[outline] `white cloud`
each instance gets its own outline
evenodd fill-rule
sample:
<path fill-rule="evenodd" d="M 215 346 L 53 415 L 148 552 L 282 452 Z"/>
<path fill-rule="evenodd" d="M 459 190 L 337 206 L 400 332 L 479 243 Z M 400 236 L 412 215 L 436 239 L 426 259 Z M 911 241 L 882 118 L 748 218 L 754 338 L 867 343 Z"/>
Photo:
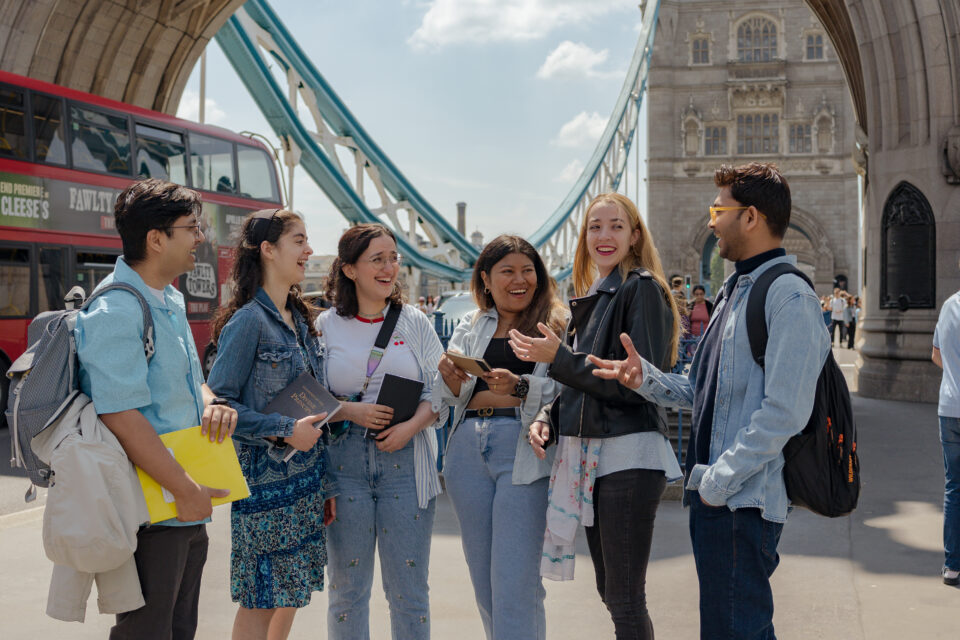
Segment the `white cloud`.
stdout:
<path fill-rule="evenodd" d="M 178 106 L 177 117 L 193 121 L 199 121 L 199 93 L 191 89 L 185 89 Z M 218 106 L 214 99 L 207 97 L 205 101 L 205 122 L 209 124 L 222 125 L 226 119 L 226 112 Z"/>
<path fill-rule="evenodd" d="M 407 42 L 415 48 L 438 48 L 446 45 L 465 42 L 478 43 L 509 41 L 528 41 L 542 38 L 555 29 L 567 25 L 587 21 L 616 11 L 635 10 L 635 3 L 631 0 L 433 0 L 420 25 Z"/>
<path fill-rule="evenodd" d="M 606 62 L 610 50 L 595 51 L 585 44 L 577 43 L 568 40 L 561 43 L 552 51 L 548 54 L 544 62 L 536 74 L 539 78 L 547 79 L 556 76 L 573 76 L 602 77 L 614 74 L 618 76 L 623 75 L 619 72 L 606 72 L 597 70 L 596 67 Z"/>
<path fill-rule="evenodd" d="M 569 184 L 574 182 L 581 174 L 584 168 L 583 163 L 578 159 L 574 159 L 569 163 L 568 163 L 558 175 L 554 178 L 554 182 Z"/>
<path fill-rule="evenodd" d="M 559 147 L 573 148 L 586 147 L 596 143 L 602 134 L 608 120 L 596 112 L 588 113 L 584 110 L 562 126 L 559 132 L 552 142 Z"/>

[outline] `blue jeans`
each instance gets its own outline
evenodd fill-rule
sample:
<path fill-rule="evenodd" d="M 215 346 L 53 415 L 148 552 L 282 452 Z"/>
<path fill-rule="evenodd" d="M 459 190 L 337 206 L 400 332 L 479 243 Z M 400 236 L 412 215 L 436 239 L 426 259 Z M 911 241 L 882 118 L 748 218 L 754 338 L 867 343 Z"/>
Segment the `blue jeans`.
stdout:
<path fill-rule="evenodd" d="M 960 570 L 960 419 L 956 418 L 939 416 L 940 434 L 943 452 L 945 472 L 944 515 L 944 529 L 943 533 L 945 553 L 945 568 L 955 571 Z"/>
<path fill-rule="evenodd" d="M 451 439 L 446 453 L 444 479 L 460 525 L 463 546 L 477 603 L 487 638 L 493 640 L 542 640 L 546 637 L 544 604 L 545 592 L 539 572 L 546 520 L 548 477 L 526 485 L 513 485 L 512 476 L 521 423 L 516 417 L 467 418 L 458 426 Z"/>
<path fill-rule="evenodd" d="M 379 548 L 383 585 L 390 609 L 392 637 L 396 640 L 428 639 L 430 635 L 428 576 L 431 537 L 435 512 L 435 500 L 425 509 L 419 509 L 415 482 L 413 440 L 394 454 L 378 451 L 373 441 L 365 439 L 363 428 L 352 426 L 342 438 L 328 449 L 330 464 L 329 473 L 339 492 L 337 496 L 337 520 L 327 529 L 329 583 L 328 636 L 331 640 L 369 640 L 369 601 L 372 589 L 375 547 Z M 384 637 L 379 629 L 375 637 Z"/>
<path fill-rule="evenodd" d="M 743 508 L 732 511 L 726 507 L 713 507 L 705 505 L 696 491 L 690 491 L 687 496 L 690 507 L 690 532 L 699 584 L 701 639 L 758 640 L 775 640 L 773 621 L 773 598 L 769 580 L 780 561 L 776 548 L 784 525 L 764 520 L 757 508 Z"/>

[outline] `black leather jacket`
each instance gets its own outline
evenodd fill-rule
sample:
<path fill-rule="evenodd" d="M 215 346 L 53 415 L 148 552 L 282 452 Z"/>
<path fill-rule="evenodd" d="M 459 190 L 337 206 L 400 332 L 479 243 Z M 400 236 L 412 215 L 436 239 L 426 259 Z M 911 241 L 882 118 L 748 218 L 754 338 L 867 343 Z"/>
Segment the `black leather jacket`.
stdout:
<path fill-rule="evenodd" d="M 593 366 L 585 358 L 590 353 L 606 359 L 624 359 L 626 354 L 619 337 L 625 331 L 642 357 L 664 370 L 670 369 L 669 343 L 673 326 L 673 316 L 662 289 L 646 270 L 634 269 L 623 282 L 618 268 L 602 281 L 594 295 L 570 300 L 571 318 L 567 327 L 566 336 L 548 370 L 548 375 L 564 385 L 553 403 L 544 407 L 536 418 L 551 425 L 551 442 L 556 442 L 556 432 L 568 436 L 605 438 L 643 431 L 657 431 L 667 434 L 667 423 L 664 409 L 647 401 L 615 380 L 604 380 L 592 375 Z M 573 336 L 577 336 L 578 351 L 572 350 Z"/>

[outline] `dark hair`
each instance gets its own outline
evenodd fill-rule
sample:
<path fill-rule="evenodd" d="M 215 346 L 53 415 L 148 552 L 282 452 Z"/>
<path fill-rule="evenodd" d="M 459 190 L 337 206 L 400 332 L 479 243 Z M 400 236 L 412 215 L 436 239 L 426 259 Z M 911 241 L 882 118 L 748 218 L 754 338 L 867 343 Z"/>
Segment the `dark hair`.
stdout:
<path fill-rule="evenodd" d="M 741 204 L 747 206 L 754 206 L 765 218 L 768 227 L 773 235 L 783 239 L 789 224 L 791 209 L 791 195 L 789 185 L 774 163 L 752 163 L 735 167 L 723 165 L 715 171 L 715 183 L 717 187 L 730 187 L 732 198 Z"/>
<path fill-rule="evenodd" d="M 345 231 L 338 243 L 338 254 L 331 266 L 326 288 L 326 297 L 330 300 L 338 315 L 346 317 L 354 317 L 359 310 L 355 283 L 343 273 L 342 266 L 355 264 L 373 239 L 385 235 L 396 241 L 394 233 L 384 225 L 373 223 L 355 225 Z M 403 299 L 401 287 L 398 279 L 388 299 L 393 306 L 403 306 Z"/>
<path fill-rule="evenodd" d="M 292 222 L 303 220 L 296 214 L 285 209 L 255 211 L 248 215 L 242 224 L 238 243 L 233 250 L 234 260 L 230 275 L 231 287 L 231 296 L 229 302 L 218 309 L 211 323 L 212 341 L 216 343 L 223 328 L 237 310 L 253 299 L 256 293 L 263 283 L 264 274 L 261 259 L 261 244 L 265 241 L 275 245 L 281 236 L 289 229 Z M 310 335 L 319 335 L 314 325 L 318 310 L 302 298 L 302 291 L 299 283 L 290 287 L 287 299 L 287 306 L 296 309 L 305 319 Z"/>
<path fill-rule="evenodd" d="M 180 218 L 187 215 L 200 215 L 202 208 L 201 198 L 197 192 L 179 185 L 153 178 L 135 182 L 122 191 L 117 198 L 114 212 L 116 228 L 122 241 L 124 259 L 132 266 L 143 261 L 146 257 L 146 239 L 149 231 L 156 229 L 164 232 L 167 236 L 171 236 L 170 227 Z"/>
<path fill-rule="evenodd" d="M 698 284 L 694 286 L 693 285 L 692 292 L 695 292 L 699 290 L 704 292 L 705 294 L 705 288 L 702 284 Z"/>
<path fill-rule="evenodd" d="M 532 261 L 537 276 L 537 286 L 530 304 L 520 315 L 516 328 L 522 334 L 539 337 L 540 333 L 537 329 L 537 322 L 543 322 L 559 333 L 564 330 L 565 308 L 557 296 L 557 284 L 548 272 L 536 249 L 524 238 L 513 235 L 500 235 L 489 242 L 482 250 L 475 263 L 471 283 L 472 297 L 483 312 L 495 306 L 492 294 L 486 288 L 480 273 L 486 273 L 488 278 L 493 267 L 510 254 L 521 254 Z"/>

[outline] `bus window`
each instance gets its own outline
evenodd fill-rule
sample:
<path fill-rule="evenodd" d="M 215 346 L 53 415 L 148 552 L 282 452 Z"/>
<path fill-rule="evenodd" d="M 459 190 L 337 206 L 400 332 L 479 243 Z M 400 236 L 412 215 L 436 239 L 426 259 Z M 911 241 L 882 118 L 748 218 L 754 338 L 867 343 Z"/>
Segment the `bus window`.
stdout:
<path fill-rule="evenodd" d="M 76 283 L 83 288 L 88 297 L 95 287 L 113 271 L 117 257 L 116 254 L 85 252 L 77 251 L 75 271 Z"/>
<path fill-rule="evenodd" d="M 37 161 L 57 164 L 66 164 L 66 150 L 64 137 L 61 100 L 34 93 L 32 97 L 32 110 L 34 133 L 35 158 Z"/>
<path fill-rule="evenodd" d="M 234 193 L 236 189 L 233 164 L 233 143 L 226 141 L 190 132 L 191 169 L 193 180 L 193 187 L 209 191 Z"/>
<path fill-rule="evenodd" d="M 4 87 L 0 91 L 0 156 L 10 157 L 21 160 L 29 160 L 28 146 L 25 131 L 25 100 L 23 92 Z"/>
<path fill-rule="evenodd" d="M 40 277 L 38 281 L 38 312 L 63 309 L 67 285 L 66 272 L 66 250 L 62 248 L 51 248 L 45 247 L 39 249 L 39 263 Z"/>
<path fill-rule="evenodd" d="M 279 196 L 276 191 L 276 180 L 273 163 L 270 158 L 263 150 L 240 144 L 238 149 L 239 185 L 243 196 L 258 199 L 273 201 L 280 201 Z"/>
<path fill-rule="evenodd" d="M 0 317 L 30 317 L 30 257 L 28 248 L 0 247 Z"/>
<path fill-rule="evenodd" d="M 71 104 L 72 136 L 72 151 L 74 168 L 92 171 L 130 176 L 130 142 L 126 117 L 112 115 Z"/>
<path fill-rule="evenodd" d="M 136 127 L 137 159 L 137 173 L 140 178 L 155 178 L 186 185 L 186 153 L 182 134 L 168 131 L 138 123 Z"/>

